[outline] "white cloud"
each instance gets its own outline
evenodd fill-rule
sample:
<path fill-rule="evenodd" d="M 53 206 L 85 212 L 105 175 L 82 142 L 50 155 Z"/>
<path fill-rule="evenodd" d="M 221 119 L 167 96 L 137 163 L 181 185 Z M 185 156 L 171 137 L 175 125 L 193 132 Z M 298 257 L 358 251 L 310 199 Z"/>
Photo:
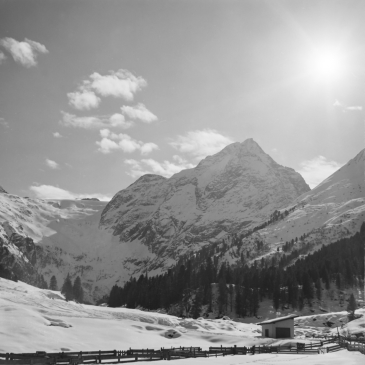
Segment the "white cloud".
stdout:
<path fill-rule="evenodd" d="M 122 112 L 132 119 L 138 119 L 146 123 L 151 123 L 157 120 L 158 119 L 156 115 L 155 115 L 145 107 L 145 105 L 141 103 L 139 103 L 135 106 L 125 106 L 121 107 Z"/>
<path fill-rule="evenodd" d="M 234 142 L 232 139 L 221 134 L 217 131 L 212 129 L 204 129 L 202 130 L 196 130 L 187 132 L 185 135 L 179 135 L 174 141 L 170 142 L 170 145 L 181 152 L 190 154 L 194 157 L 199 160 L 209 155 L 212 155 L 218 152 L 228 145 Z"/>
<path fill-rule="evenodd" d="M 99 128 L 104 125 L 100 119 L 100 118 L 94 116 L 78 117 L 76 115 L 68 113 L 62 111 L 62 120 L 59 122 L 63 125 L 69 127 L 75 127 L 89 129 L 95 128 Z"/>
<path fill-rule="evenodd" d="M 87 194 L 83 193 L 83 194 L 74 193 L 64 189 L 55 186 L 49 185 L 40 185 L 36 184 L 29 187 L 30 190 L 35 194 L 37 198 L 44 199 L 68 199 L 72 200 L 86 198 L 97 198 L 100 200 L 107 201 L 111 200 L 111 196 L 97 193 Z"/>
<path fill-rule="evenodd" d="M 88 86 L 100 95 L 104 97 L 111 96 L 118 98 L 122 98 L 128 101 L 132 101 L 136 92 L 147 86 L 147 82 L 143 78 L 139 76 L 137 77 L 127 70 L 121 69 L 117 71 L 109 71 L 109 75 L 102 75 L 96 72 L 90 75 L 91 81 L 84 84 Z"/>
<path fill-rule="evenodd" d="M 347 111 L 362 111 L 363 109 L 363 107 L 361 106 L 349 106 L 344 109 Z"/>
<path fill-rule="evenodd" d="M 38 54 L 44 54 L 49 53 L 45 46 L 40 43 L 30 40 L 26 38 L 24 41 L 20 42 L 12 38 L 7 37 L 0 40 L 0 45 L 4 47 L 12 56 L 16 62 L 21 64 L 26 67 L 33 67 L 37 65 L 37 58 Z"/>
<path fill-rule="evenodd" d="M 83 88 L 79 88 L 79 91 L 71 92 L 67 94 L 69 100 L 69 104 L 75 108 L 79 110 L 89 110 L 93 108 L 97 108 L 99 105 L 101 100 L 93 91 L 87 90 Z"/>
<path fill-rule="evenodd" d="M 155 143 L 149 142 L 145 143 L 134 139 L 128 135 L 123 133 L 117 134 L 111 132 L 107 129 L 99 130 L 102 140 L 95 143 L 99 146 L 98 151 L 99 151 L 105 154 L 111 153 L 114 150 L 121 150 L 127 153 L 132 153 L 138 150 L 140 151 L 142 155 L 146 155 L 150 153 L 154 150 L 158 149 L 158 147 Z"/>
<path fill-rule="evenodd" d="M 342 112 L 351 111 L 362 111 L 363 109 L 363 107 L 361 106 L 346 106 L 341 103 L 337 100 L 336 99 L 333 105 L 335 107 L 342 109 Z"/>
<path fill-rule="evenodd" d="M 115 113 L 109 118 L 110 124 L 113 127 L 120 127 L 124 129 L 127 129 L 133 126 L 133 122 L 129 121 L 126 121 L 124 116 L 123 115 L 119 113 Z"/>
<path fill-rule="evenodd" d="M 101 101 L 101 97 L 105 97 L 112 96 L 116 98 L 121 98 L 128 101 L 132 101 L 136 92 L 147 86 L 146 80 L 139 76 L 136 76 L 127 70 L 121 69 L 117 71 L 111 71 L 106 75 L 102 75 L 96 72 L 90 75 L 88 79 L 82 81 L 81 85 L 79 85 L 76 91 L 68 93 L 69 104 L 73 107 L 79 110 L 88 110 L 98 107 Z M 147 118 L 156 117 L 146 109 L 144 117 Z M 146 115 L 148 111 L 151 115 Z"/>
<path fill-rule="evenodd" d="M 124 129 L 130 128 L 134 124 L 131 122 L 125 121 L 124 116 L 117 113 L 110 116 L 85 116 L 79 117 L 73 114 L 61 111 L 62 115 L 62 119 L 60 122 L 63 126 L 71 127 L 89 129 L 97 129 L 109 127 L 118 127 Z"/>
<path fill-rule="evenodd" d="M 310 160 L 306 160 L 300 163 L 301 168 L 297 171 L 300 173 L 311 188 L 315 187 L 331 175 L 336 171 L 343 165 L 335 161 L 327 160 L 327 158 L 320 155 Z"/>
<path fill-rule="evenodd" d="M 5 54 L 1 51 L 0 52 L 0 64 L 2 64 L 6 59 L 6 58 Z"/>
<path fill-rule="evenodd" d="M 147 155 L 151 153 L 154 150 L 158 149 L 158 147 L 155 143 L 149 142 L 147 142 L 140 146 L 141 154 L 143 155 Z"/>
<path fill-rule="evenodd" d="M 63 136 L 58 132 L 54 132 L 53 135 L 55 138 L 62 138 Z"/>
<path fill-rule="evenodd" d="M 124 162 L 131 168 L 126 173 L 132 177 L 135 178 L 139 177 L 145 174 L 158 174 L 167 177 L 169 177 L 176 173 L 177 173 L 184 169 L 192 168 L 195 166 L 184 159 L 176 155 L 172 158 L 177 162 L 171 162 L 167 160 L 160 162 L 153 159 L 143 159 L 139 161 L 132 159 L 126 159 Z"/>
<path fill-rule="evenodd" d="M 52 169 L 59 169 L 59 164 L 56 162 L 52 160 L 48 159 L 46 159 L 46 162 L 47 166 L 51 168 Z"/>

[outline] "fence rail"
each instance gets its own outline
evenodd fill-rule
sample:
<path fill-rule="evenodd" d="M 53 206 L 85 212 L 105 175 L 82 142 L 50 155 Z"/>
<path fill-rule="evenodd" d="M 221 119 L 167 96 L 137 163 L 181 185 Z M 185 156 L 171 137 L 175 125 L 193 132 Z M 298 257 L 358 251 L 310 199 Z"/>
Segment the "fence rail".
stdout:
<path fill-rule="evenodd" d="M 171 360 L 196 357 L 213 357 L 233 355 L 251 355 L 267 353 L 290 354 L 315 354 L 338 351 L 345 348 L 349 351 L 358 351 L 365 355 L 365 343 L 356 339 L 340 336 L 322 339 L 308 344 L 304 343 L 295 343 L 284 346 L 267 346 L 237 347 L 236 345 L 231 347 L 209 347 L 209 351 L 205 351 L 200 347 L 180 347 L 162 348 L 158 350 L 152 349 L 131 349 L 127 350 L 93 351 L 67 352 L 49 353 L 42 351 L 38 351 L 34 353 L 0 353 L 0 365 L 59 365 L 98 364 L 111 364 L 141 361 Z"/>

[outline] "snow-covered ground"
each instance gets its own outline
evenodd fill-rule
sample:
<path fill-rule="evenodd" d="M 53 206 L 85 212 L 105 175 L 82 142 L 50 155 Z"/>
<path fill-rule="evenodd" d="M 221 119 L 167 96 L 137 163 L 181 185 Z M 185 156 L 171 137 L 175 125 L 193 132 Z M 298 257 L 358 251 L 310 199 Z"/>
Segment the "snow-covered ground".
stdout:
<path fill-rule="evenodd" d="M 344 350 L 339 352 L 322 355 L 294 355 L 272 354 L 263 354 L 252 356 L 229 356 L 222 358 L 199 358 L 183 360 L 182 364 L 195 365 L 236 365 L 245 364 L 268 365 L 280 365 L 284 364 L 305 365 L 355 365 L 364 364 L 365 356 L 358 352 L 349 352 Z M 165 361 L 157 361 L 153 364 L 160 365 L 166 364 Z"/>
<path fill-rule="evenodd" d="M 200 346 L 205 348 L 217 345 L 243 344 L 252 345 L 257 343 L 261 328 L 253 324 L 245 324 L 222 320 L 201 320 L 185 319 L 153 312 L 146 312 L 134 309 L 101 307 L 78 304 L 74 302 L 66 302 L 61 294 L 53 291 L 40 289 L 21 282 L 16 283 L 0 278 L 0 352 L 30 352 L 39 350 L 50 351 L 108 350 L 112 349 L 145 348 L 155 348 L 175 346 Z"/>
<path fill-rule="evenodd" d="M 17 283 L 0 278 L 0 352 L 68 351 L 109 350 L 116 349 L 121 350 L 130 348 L 156 348 L 175 346 L 199 346 L 207 350 L 209 346 L 230 345 L 245 346 L 287 343 L 288 340 L 261 339 L 261 328 L 257 325 L 240 323 L 227 320 L 182 319 L 164 314 L 123 308 L 114 308 L 90 306 L 65 301 L 59 292 L 39 289 L 21 282 Z M 342 364 L 362 364 L 365 358 L 362 354 L 343 350 L 336 353 L 321 355 L 298 355 L 270 354 L 239 356 L 229 356 L 222 358 L 196 359 L 182 360 L 190 365 L 221 364 L 248 364 L 254 362 L 258 364 L 281 364 L 289 361 L 297 365 Z M 356 331 L 364 327 L 363 321 L 353 325 Z M 303 318 L 299 318 L 301 325 L 305 325 Z M 310 324 L 310 317 L 306 320 Z"/>

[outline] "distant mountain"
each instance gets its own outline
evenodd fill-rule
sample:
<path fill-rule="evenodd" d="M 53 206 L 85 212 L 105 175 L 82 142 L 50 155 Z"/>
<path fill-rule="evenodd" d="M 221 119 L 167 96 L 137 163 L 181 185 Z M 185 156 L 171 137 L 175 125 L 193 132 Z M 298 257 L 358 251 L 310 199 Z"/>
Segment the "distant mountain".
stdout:
<path fill-rule="evenodd" d="M 250 251 L 251 260 L 269 255 L 276 256 L 284 250 L 285 255 L 293 249 L 297 249 L 304 253 L 318 249 L 322 245 L 352 235 L 359 231 L 361 225 L 365 220 L 365 150 L 361 150 L 354 158 L 312 190 L 301 195 L 292 201 L 288 206 L 283 208 L 280 212 L 288 211 L 289 213 L 259 229 L 246 237 L 247 231 L 243 230 L 236 233 L 244 238 L 238 240 L 239 251 L 236 247 L 228 247 L 225 256 L 226 261 L 236 261 L 241 253 Z M 285 242 L 298 241 L 288 250 Z M 231 246 L 237 246 L 237 241 L 227 240 Z M 262 243 L 258 248 L 257 241 Z"/>
<path fill-rule="evenodd" d="M 214 246 L 214 254 L 219 261 L 238 262 L 244 257 L 247 264 L 263 257 L 285 257 L 291 250 L 283 250 L 287 242 L 298 239 L 294 246 L 304 254 L 319 247 L 323 244 L 347 237 L 358 231 L 365 217 L 364 151 L 311 191 L 301 176 L 292 169 L 279 165 L 259 147 L 251 138 L 242 143 L 233 143 L 220 152 L 203 160 L 193 169 L 184 170 L 168 179 L 155 175 L 144 175 L 127 188 L 117 193 L 109 203 L 87 200 L 44 200 L 24 198 L 9 194 L 0 194 L 0 263 L 11 269 L 28 282 L 40 282 L 40 273 L 47 281 L 55 274 L 60 286 L 68 272 L 73 279 L 80 274 L 87 300 L 95 300 L 108 293 L 115 283 L 122 284 L 132 276 L 137 276 L 148 271 L 149 276 L 161 273 L 174 264 L 183 256 Z"/>
<path fill-rule="evenodd" d="M 7 194 L 7 193 L 0 185 L 0 193 L 4 193 Z"/>
<path fill-rule="evenodd" d="M 184 170 L 167 179 L 157 175 L 144 175 L 132 185 L 116 194 L 105 208 L 101 216 L 100 227 L 110 231 L 122 242 L 130 242 L 141 243 L 148 248 L 149 254 L 145 257 L 150 261 L 149 269 L 165 269 L 182 254 L 190 250 L 195 250 L 214 241 L 220 240 L 228 233 L 250 228 L 268 218 L 272 212 L 286 206 L 300 195 L 310 190 L 301 175 L 290 168 L 279 165 L 270 156 L 266 154 L 254 140 L 249 139 L 241 143 L 233 143 L 218 153 L 201 161 L 195 168 Z"/>

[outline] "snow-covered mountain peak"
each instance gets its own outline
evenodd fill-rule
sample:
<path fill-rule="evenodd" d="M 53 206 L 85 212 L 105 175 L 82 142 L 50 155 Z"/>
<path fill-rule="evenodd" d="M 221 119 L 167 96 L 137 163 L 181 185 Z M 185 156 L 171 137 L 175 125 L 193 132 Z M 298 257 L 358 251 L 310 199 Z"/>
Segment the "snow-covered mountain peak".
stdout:
<path fill-rule="evenodd" d="M 118 192 L 105 208 L 101 216 L 100 227 L 119 237 L 120 242 L 131 242 L 135 245 L 141 244 L 149 249 L 144 258 L 150 260 L 150 269 L 165 269 L 167 265 L 172 264 L 179 255 L 198 248 L 243 228 L 247 229 L 266 219 L 276 210 L 286 206 L 301 194 L 310 190 L 302 177 L 292 169 L 281 166 L 271 159 L 252 138 L 240 143 L 233 143 L 214 155 L 206 157 L 194 168 L 183 170 L 167 179 L 152 175 L 145 175 L 127 188 Z"/>
<path fill-rule="evenodd" d="M 358 153 L 355 157 L 326 179 L 310 192 L 302 196 L 298 197 L 297 201 L 305 202 L 326 199 L 327 203 L 331 202 L 336 203 L 344 202 L 355 199 L 365 199 L 365 149 Z"/>
<path fill-rule="evenodd" d="M 250 251 L 250 259 L 257 259 L 263 252 L 255 252 L 256 242 L 264 243 L 268 254 L 275 254 L 285 242 L 306 235 L 306 242 L 321 244 L 354 234 L 365 217 L 364 150 L 321 184 L 311 191 L 301 176 L 292 169 L 278 164 L 251 138 L 241 143 L 233 143 L 214 155 L 206 157 L 194 168 L 183 170 L 169 178 L 151 174 L 144 175 L 128 187 L 117 193 L 109 203 L 87 200 L 44 200 L 24 198 L 9 194 L 0 194 L 0 250 L 3 249 L 3 262 L 9 263 L 15 273 L 24 272 L 36 282 L 38 269 L 48 280 L 55 274 L 60 283 L 68 273 L 81 276 L 89 297 L 99 298 L 108 292 L 115 283 L 122 284 L 132 276 L 138 276 L 147 269 L 150 276 L 162 273 L 186 254 L 190 254 L 212 244 L 220 246 L 222 259 L 234 262 Z M 286 213 L 276 220 L 272 218 L 275 211 Z M 221 245 L 224 239 L 228 246 Z"/>
<path fill-rule="evenodd" d="M 157 182 L 161 182 L 165 180 L 166 180 L 166 178 L 162 176 L 154 174 L 145 174 L 135 181 L 132 185 L 138 185 L 149 184 Z"/>

